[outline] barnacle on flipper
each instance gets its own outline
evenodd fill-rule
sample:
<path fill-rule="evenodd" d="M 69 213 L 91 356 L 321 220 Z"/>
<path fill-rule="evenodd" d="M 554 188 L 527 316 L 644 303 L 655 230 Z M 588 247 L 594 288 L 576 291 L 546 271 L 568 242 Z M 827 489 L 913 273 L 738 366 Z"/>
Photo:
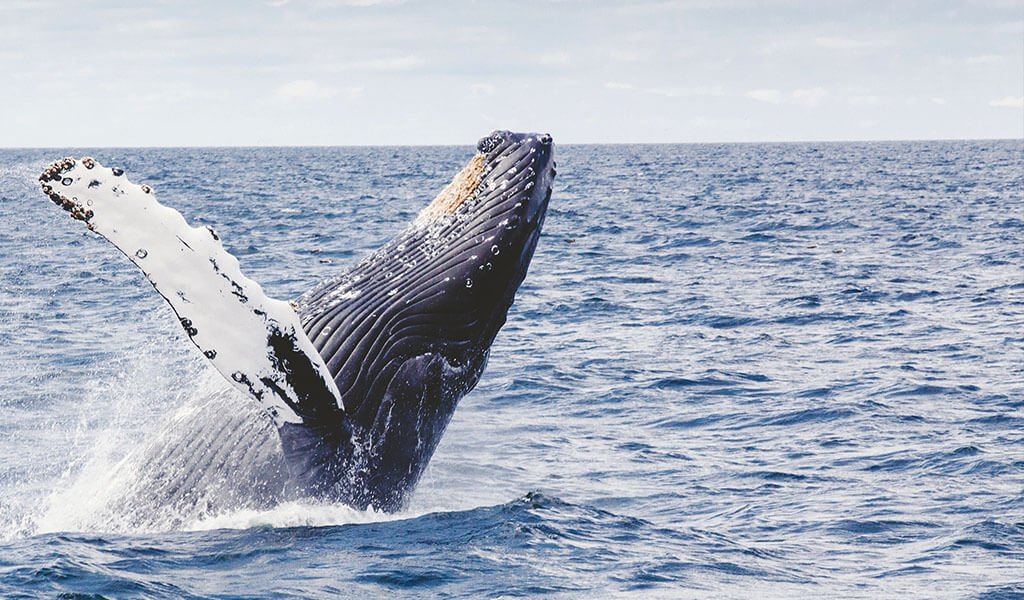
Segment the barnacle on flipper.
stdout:
<path fill-rule="evenodd" d="M 66 157 L 53 163 L 40 175 L 39 179 L 43 193 L 55 204 L 59 206 L 77 220 L 88 222 L 94 216 L 94 212 L 81 204 L 76 197 L 69 197 L 55 189 L 49 182 L 54 181 L 60 181 L 62 185 L 67 186 L 73 183 L 72 178 L 62 177 L 76 166 L 75 158 Z M 83 165 L 87 159 L 95 166 L 95 162 L 88 158 L 83 160 Z M 86 168 L 90 168 L 87 164 Z"/>

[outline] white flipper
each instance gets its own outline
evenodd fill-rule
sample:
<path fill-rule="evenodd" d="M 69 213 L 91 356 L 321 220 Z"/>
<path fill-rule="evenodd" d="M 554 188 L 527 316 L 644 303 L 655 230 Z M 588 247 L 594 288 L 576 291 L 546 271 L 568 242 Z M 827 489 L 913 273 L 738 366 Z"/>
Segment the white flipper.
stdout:
<path fill-rule="evenodd" d="M 40 178 L 43 190 L 51 199 L 123 252 L 145 275 L 173 309 L 191 341 L 234 386 L 256 399 L 278 425 L 303 422 L 303 415 L 329 402 L 344 410 L 333 377 L 302 328 L 298 317 L 289 303 L 267 297 L 258 284 L 242 275 L 237 259 L 225 250 L 213 229 L 190 227 L 179 212 L 158 203 L 148 186 L 130 183 L 120 169 L 107 169 L 87 157 L 77 162 L 70 158 L 54 164 Z"/>

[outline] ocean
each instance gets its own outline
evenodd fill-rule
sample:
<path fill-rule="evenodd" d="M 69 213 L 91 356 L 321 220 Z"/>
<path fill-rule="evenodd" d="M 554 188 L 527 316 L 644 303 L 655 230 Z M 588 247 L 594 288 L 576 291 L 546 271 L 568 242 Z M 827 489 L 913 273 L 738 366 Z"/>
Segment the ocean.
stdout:
<path fill-rule="evenodd" d="M 180 412 L 202 400 L 210 370 L 187 341 L 169 308 L 119 252 L 52 205 L 38 189 L 37 176 L 53 159 L 88 154 L 153 187 L 158 198 L 196 223 L 213 225 L 245 271 L 275 298 L 295 298 L 320 280 L 341 272 L 401 230 L 471 156 L 473 147 L 203 148 L 0 150 L 0 497 L 0 597 L 131 598 L 536 597 L 753 598 L 837 597 L 1024 598 L 1024 140 L 986 141 L 684 145 L 570 145 L 557 147 L 558 177 L 534 261 L 477 389 L 463 399 L 409 507 L 396 515 L 302 502 L 184 518 L 155 498 L 145 525 L 117 518 L 104 493 L 118 464 L 161 436 Z"/>

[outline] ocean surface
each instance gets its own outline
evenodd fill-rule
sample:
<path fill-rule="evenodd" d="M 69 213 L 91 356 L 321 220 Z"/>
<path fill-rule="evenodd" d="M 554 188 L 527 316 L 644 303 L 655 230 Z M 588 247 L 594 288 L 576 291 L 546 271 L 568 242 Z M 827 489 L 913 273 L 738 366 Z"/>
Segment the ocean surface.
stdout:
<path fill-rule="evenodd" d="M 557 149 L 559 174 L 536 256 L 478 388 L 462 401 L 408 509 L 395 516 L 303 502 L 182 519 L 153 497 L 150 523 L 137 526 L 109 518 L 122 507 L 104 505 L 104 489 L 121 460 L 158 438 L 177 412 L 201 400 L 208 371 L 159 296 L 125 257 L 49 202 L 38 190 L 37 175 L 52 159 L 89 154 L 154 187 L 158 198 L 196 223 L 213 225 L 249 275 L 273 297 L 291 298 L 344 269 L 400 231 L 472 155 L 472 147 L 0 150 L 0 597 L 130 598 L 433 597 L 846 597 L 1011 598 L 1024 596 L 1024 140 L 884 143 L 564 146 Z"/>

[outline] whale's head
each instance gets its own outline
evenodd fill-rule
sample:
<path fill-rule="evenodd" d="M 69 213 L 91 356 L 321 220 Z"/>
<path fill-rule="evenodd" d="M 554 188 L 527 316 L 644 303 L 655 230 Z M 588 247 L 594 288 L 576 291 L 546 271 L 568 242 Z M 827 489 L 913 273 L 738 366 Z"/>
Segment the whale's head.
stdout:
<path fill-rule="evenodd" d="M 550 197 L 555 173 L 554 150 L 551 135 L 496 131 L 478 141 L 477 153 L 444 190 L 418 216 L 413 227 L 413 236 L 424 241 L 424 256 L 435 269 L 439 287 L 450 300 L 476 315 L 476 349 L 486 349 L 505 320 L 506 314 L 527 271 L 538 240 Z"/>
<path fill-rule="evenodd" d="M 355 380 L 367 373 L 358 355 L 364 335 L 351 331 L 372 319 L 386 326 L 382 316 L 394 313 L 402 318 L 416 317 L 416 336 L 409 337 L 410 351 L 439 352 L 454 365 L 466 364 L 487 351 L 504 319 L 527 272 L 543 225 L 555 175 L 554 148 L 551 135 L 496 131 L 478 141 L 476 154 L 414 221 L 408 229 L 343 276 L 328 281 L 299 299 L 304 327 L 334 374 L 343 397 L 348 389 L 360 389 Z M 362 402 L 354 397 L 345 407 Z M 390 336 L 393 345 L 403 337 Z"/>
<path fill-rule="evenodd" d="M 343 498 L 352 505 L 394 509 L 400 506 L 425 467 L 458 402 L 478 381 L 497 333 L 503 324 L 533 257 L 550 198 L 555 171 L 552 136 L 495 131 L 480 141 L 471 160 L 419 215 L 408 229 L 343 276 L 326 282 L 298 301 L 304 329 L 324 359 L 341 395 L 343 415 L 312 415 L 302 427 L 282 428 L 282 441 L 293 468 L 310 493 Z M 344 485 L 345 472 L 373 473 L 361 486 Z M 342 429 L 356 442 L 321 442 Z M 309 448 L 335 448 L 328 451 L 308 452 Z"/>

